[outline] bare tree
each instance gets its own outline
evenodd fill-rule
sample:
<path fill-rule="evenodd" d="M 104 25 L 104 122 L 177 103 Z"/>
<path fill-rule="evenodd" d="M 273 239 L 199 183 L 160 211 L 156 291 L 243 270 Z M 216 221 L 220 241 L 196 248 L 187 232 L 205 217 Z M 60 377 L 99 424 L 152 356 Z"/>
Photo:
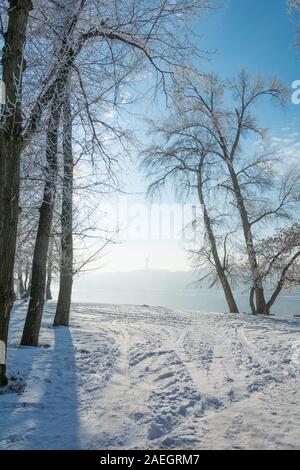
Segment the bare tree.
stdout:
<path fill-rule="evenodd" d="M 30 300 L 21 343 L 23 345 L 37 346 L 42 317 L 46 283 L 46 271 L 49 243 L 53 218 L 53 211 L 55 200 L 55 195 L 58 161 L 57 162 L 58 141 L 58 137 L 61 109 L 61 102 L 60 100 L 61 92 L 60 88 L 52 103 L 48 125 L 46 150 L 47 168 L 47 179 L 45 185 L 43 200 L 40 210 L 40 215 L 33 259 L 31 283 Z"/>
<path fill-rule="evenodd" d="M 265 131 L 258 125 L 253 112 L 262 98 L 269 97 L 282 104 L 288 93 L 276 78 L 265 84 L 261 77 L 250 80 L 244 70 L 236 80 L 223 82 L 213 75 L 205 77 L 198 74 L 186 74 L 183 80 L 179 80 L 175 93 L 175 98 L 180 105 L 184 118 L 181 128 L 182 134 L 193 132 L 197 139 L 218 162 L 220 173 L 215 182 L 215 191 L 224 192 L 229 207 L 236 209 L 233 213 L 238 215 L 241 225 L 244 244 L 251 280 L 251 302 L 254 313 L 269 313 L 269 302 L 265 300 L 264 276 L 257 247 L 261 234 L 262 223 L 273 228 L 274 221 L 284 220 L 288 215 L 295 218 L 294 210 L 297 206 L 297 200 L 299 189 L 299 169 L 295 168 L 290 171 L 283 171 L 278 160 L 269 149 L 263 149 L 258 153 L 253 150 L 252 155 L 243 151 L 243 143 L 250 147 L 253 143 L 252 137 L 264 141 Z M 288 260 L 287 265 L 289 270 L 291 266 Z M 296 262 L 297 256 L 292 262 Z"/>
<path fill-rule="evenodd" d="M 269 282 L 273 288 L 272 294 L 265 306 L 265 313 L 269 313 L 275 302 L 281 293 L 283 289 L 291 287 L 300 283 L 300 268 L 299 264 L 300 252 L 300 228 L 298 223 L 286 228 L 276 231 L 274 235 L 262 240 L 258 245 L 257 250 L 261 259 L 263 278 Z"/>
<path fill-rule="evenodd" d="M 72 114 L 70 100 L 70 95 L 68 94 L 65 101 L 63 111 L 63 178 L 62 201 L 61 224 L 61 250 L 60 273 L 60 279 L 59 294 L 54 322 L 54 326 L 69 326 L 70 307 L 72 293 L 73 275 L 73 169 L 74 163 L 73 159 L 72 138 Z"/>
<path fill-rule="evenodd" d="M 62 18 L 57 27 L 52 26 L 62 40 L 57 49 L 57 60 L 51 73 L 55 78 L 37 102 L 30 115 L 26 132 L 32 133 L 41 117 L 42 108 L 51 101 L 50 120 L 48 124 L 47 148 L 46 152 L 50 174 L 45 186 L 44 200 L 40 212 L 40 217 L 33 263 L 30 301 L 22 339 L 22 345 L 37 345 L 43 311 L 46 276 L 46 262 L 54 204 L 54 196 L 57 177 L 57 135 L 59 123 L 59 113 L 65 101 L 67 81 L 77 81 L 83 100 L 84 111 L 88 119 L 89 130 L 92 134 L 92 143 L 106 163 L 108 173 L 110 172 L 113 160 L 98 137 L 96 123 L 117 136 L 121 136 L 119 130 L 110 126 L 101 118 L 95 119 L 88 98 L 96 77 L 84 76 L 87 61 L 95 67 L 101 67 L 100 73 L 109 85 L 108 89 L 114 91 L 114 103 L 117 104 L 118 90 L 123 80 L 137 73 L 149 64 L 157 75 L 157 83 L 161 85 L 165 92 L 168 77 L 172 76 L 172 69 L 183 60 L 183 50 L 186 46 L 181 33 L 179 39 L 175 39 L 175 28 L 179 22 L 181 28 L 190 14 L 203 9 L 207 2 L 167 2 L 141 2 L 138 11 L 134 2 L 121 2 L 119 6 L 113 4 L 108 12 L 105 5 L 92 2 L 71 0 L 65 4 L 57 3 L 58 13 Z M 97 104 L 100 98 L 99 92 L 93 104 Z M 88 11 L 89 21 L 87 26 L 86 17 Z M 52 136 L 51 123 L 55 130 Z M 178 47 L 174 47 L 174 40 Z"/>
<path fill-rule="evenodd" d="M 23 123 L 22 112 L 22 78 L 26 65 L 23 54 L 29 13 L 32 8 L 31 0 L 25 0 L 21 2 L 17 0 L 10 0 L 7 9 L 7 29 L 2 34 L 4 43 L 2 59 L 2 76 L 6 89 L 6 101 L 1 113 L 0 132 L 0 261 L 0 341 L 4 343 L 6 350 L 11 309 L 14 302 L 14 295 L 13 284 L 18 215 L 19 211 L 19 191 L 20 159 L 22 148 L 22 127 Z M 0 386 L 7 384 L 5 362 L 2 358 L 0 365 Z"/>
<path fill-rule="evenodd" d="M 52 236 L 50 240 L 50 241 L 48 257 L 47 264 L 47 274 L 46 289 L 45 296 L 46 300 L 52 300 L 52 290 L 51 290 L 53 275 L 53 249 L 54 241 Z"/>
<path fill-rule="evenodd" d="M 62 19 L 62 26 L 58 25 L 58 30 L 62 36 L 59 49 L 59 62 L 63 63 L 62 67 L 58 67 L 57 76 L 52 91 L 50 113 L 46 131 L 46 159 L 47 177 L 45 183 L 44 194 L 40 212 L 38 227 L 32 265 L 30 300 L 22 337 L 21 344 L 28 346 L 37 346 L 38 344 L 40 330 L 44 305 L 46 284 L 48 252 L 51 234 L 51 228 L 53 223 L 53 219 L 58 171 L 58 140 L 60 124 L 61 112 L 65 98 L 66 88 L 74 58 L 74 54 L 70 51 L 73 34 L 74 25 L 78 19 L 78 11 L 75 7 L 73 1 L 69 1 L 65 7 L 65 14 Z M 62 4 L 58 8 L 63 8 Z"/>
<path fill-rule="evenodd" d="M 173 78 L 173 69 L 186 61 L 189 55 L 197 51 L 190 40 L 191 26 L 196 14 L 202 13 L 209 5 L 209 1 L 175 0 L 141 0 L 137 6 L 136 1 L 104 2 L 89 0 L 74 0 L 49 2 L 45 0 L 36 0 L 34 14 L 30 18 L 29 37 L 26 48 L 28 67 L 21 87 L 23 75 L 26 65 L 23 55 L 28 17 L 32 6 L 29 0 L 20 1 L 10 0 L 6 10 L 1 6 L 1 30 L 4 40 L 3 67 L 3 78 L 7 88 L 7 99 L 1 119 L 1 133 L 0 137 L 1 155 L 0 169 L 1 177 L 1 219 L 0 328 L 0 340 L 7 343 L 10 310 L 13 304 L 13 293 L 12 284 L 18 214 L 19 186 L 19 166 L 21 152 L 25 150 L 36 132 L 43 126 L 47 127 L 47 167 L 51 176 L 44 193 L 44 200 L 42 204 L 33 264 L 31 298 L 22 344 L 36 344 L 41 320 L 45 282 L 45 274 L 49 241 L 49 228 L 53 210 L 57 139 L 59 112 L 64 100 L 64 90 L 69 73 L 78 74 L 78 82 L 85 88 L 91 77 L 98 80 L 98 70 L 105 71 L 108 57 L 110 57 L 109 71 L 116 96 L 119 88 L 118 66 L 122 71 L 123 78 L 130 72 L 136 76 L 149 64 L 156 77 L 154 83 L 166 93 L 168 80 Z M 1 364 L 1 384 L 5 382 L 5 365 Z M 92 65 L 86 74 L 87 57 L 92 57 Z M 93 139 L 97 141 L 97 133 L 93 131 Z M 9 21 L 2 21 L 3 14 Z M 97 52 L 98 58 L 91 56 Z M 66 24 L 66 11 L 68 19 Z"/>
<path fill-rule="evenodd" d="M 220 221 L 221 212 L 214 213 L 207 200 L 212 190 L 211 183 L 214 179 L 212 174 L 219 169 L 212 153 L 212 143 L 209 135 L 200 137 L 193 127 L 189 123 L 189 115 L 192 111 L 192 119 L 195 118 L 192 107 L 183 107 L 181 99 L 178 94 L 173 103 L 172 116 L 161 123 L 157 124 L 152 123 L 152 132 L 160 136 L 161 143 L 150 146 L 144 153 L 143 166 L 148 170 L 148 176 L 152 181 L 149 190 L 152 194 L 171 179 L 185 199 L 188 193 L 196 194 L 203 209 L 203 218 L 207 240 L 202 247 L 196 246 L 192 251 L 193 257 L 196 257 L 198 267 L 203 267 L 207 270 L 208 265 L 214 269 L 208 271 L 201 280 L 210 279 L 212 285 L 216 283 L 215 273 L 223 289 L 228 306 L 230 312 L 237 313 L 238 309 L 229 280 L 230 273 L 229 256 L 227 249 L 227 241 L 229 234 L 228 232 L 221 241 L 222 255 L 220 248 L 220 237 L 216 233 L 217 226 Z"/>
<path fill-rule="evenodd" d="M 231 232 L 227 232 L 223 239 L 223 258 L 221 258 L 216 236 L 213 227 L 213 219 L 209 216 L 208 207 L 205 201 L 205 180 L 207 176 L 204 171 L 204 159 L 206 155 L 201 155 L 197 173 L 197 186 L 199 201 L 203 209 L 204 223 L 209 244 L 212 256 L 212 261 L 208 254 L 207 258 L 213 266 L 217 274 L 219 280 L 222 286 L 229 310 L 232 313 L 237 313 L 239 312 L 229 280 L 230 270 L 229 257 L 227 251 L 227 239 Z M 197 254 L 201 254 L 201 252 Z"/>

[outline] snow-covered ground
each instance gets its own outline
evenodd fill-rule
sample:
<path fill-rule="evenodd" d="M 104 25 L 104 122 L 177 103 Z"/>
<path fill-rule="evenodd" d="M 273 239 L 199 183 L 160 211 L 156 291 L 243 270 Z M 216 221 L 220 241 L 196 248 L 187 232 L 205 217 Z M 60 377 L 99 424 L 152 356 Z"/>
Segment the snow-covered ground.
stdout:
<path fill-rule="evenodd" d="M 20 374 L 27 384 L 22 392 L 0 395 L 0 449 L 91 449 L 133 448 L 221 449 L 260 448 L 300 449 L 300 319 L 256 318 L 252 316 L 192 313 L 137 306 L 77 304 L 72 305 L 72 320 L 70 329 L 60 328 L 53 330 L 51 326 L 55 305 L 50 302 L 47 306 L 39 349 L 18 347 L 26 306 L 18 303 L 13 313 L 9 355 L 9 373 L 17 377 L 16 382 L 20 387 Z"/>

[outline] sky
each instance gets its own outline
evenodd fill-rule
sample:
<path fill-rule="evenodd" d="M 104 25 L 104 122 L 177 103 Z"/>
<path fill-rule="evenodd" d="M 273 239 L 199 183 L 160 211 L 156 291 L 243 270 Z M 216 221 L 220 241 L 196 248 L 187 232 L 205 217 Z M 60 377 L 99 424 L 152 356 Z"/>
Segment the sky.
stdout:
<path fill-rule="evenodd" d="M 197 31 L 203 36 L 202 49 L 210 52 L 210 59 L 197 64 L 203 71 L 214 71 L 224 78 L 229 78 L 235 75 L 244 67 L 252 74 L 260 73 L 267 78 L 278 76 L 290 89 L 293 82 L 300 79 L 300 51 L 295 46 L 295 28 L 287 12 L 286 0 L 225 0 L 218 4 L 223 6 L 210 12 L 205 20 L 196 25 Z M 158 269 L 167 269 L 173 271 L 190 269 L 190 262 L 184 249 L 185 245 L 176 234 L 175 239 L 155 240 L 137 237 L 126 241 L 126 237 L 119 243 L 110 247 L 102 261 L 102 271 L 127 271 L 147 268 Z M 262 105 L 259 114 L 265 126 L 269 127 L 275 145 L 283 148 L 283 156 L 293 154 L 296 158 L 300 157 L 299 115 L 300 105 L 297 106 L 291 102 L 284 109 L 268 104 Z M 127 202 L 132 211 L 131 216 L 133 223 L 138 223 L 134 219 L 135 204 L 149 204 L 145 195 L 147 183 L 134 164 L 129 164 L 125 177 L 124 190 L 131 193 Z M 170 192 L 166 198 L 168 202 L 175 202 L 174 196 Z"/>

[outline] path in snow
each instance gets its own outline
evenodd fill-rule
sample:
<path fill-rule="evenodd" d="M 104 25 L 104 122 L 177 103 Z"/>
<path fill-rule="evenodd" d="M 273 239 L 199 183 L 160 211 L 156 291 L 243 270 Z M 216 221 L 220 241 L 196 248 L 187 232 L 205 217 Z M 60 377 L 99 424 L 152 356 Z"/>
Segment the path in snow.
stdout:
<path fill-rule="evenodd" d="M 299 380 L 300 363 L 299 320 L 261 319 L 250 316 L 190 313 L 137 306 L 89 305 L 73 304 L 71 329 L 60 328 L 54 330 L 50 327 L 56 305 L 49 303 L 46 309 L 40 348 L 19 348 L 18 344 L 26 306 L 18 304 L 13 314 L 9 356 L 10 371 L 14 374 L 21 372 L 27 383 L 24 393 L 0 395 L 0 449 L 46 449 L 85 448 L 92 449 L 133 448 L 300 448 L 300 411 Z"/>

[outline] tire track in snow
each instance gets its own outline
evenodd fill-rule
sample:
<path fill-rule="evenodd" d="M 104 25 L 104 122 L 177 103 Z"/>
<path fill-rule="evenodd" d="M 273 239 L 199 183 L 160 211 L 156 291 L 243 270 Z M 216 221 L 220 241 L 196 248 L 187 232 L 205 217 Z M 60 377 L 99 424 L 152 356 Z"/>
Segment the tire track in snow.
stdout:
<path fill-rule="evenodd" d="M 135 447 L 133 435 L 143 436 L 145 444 L 150 441 L 164 447 L 195 446 L 197 430 L 189 424 L 202 414 L 201 396 L 184 364 L 172 347 L 174 336 L 159 326 L 139 321 L 137 326 L 128 321 L 122 325 L 123 338 L 121 348 L 121 358 L 118 362 L 118 369 L 114 370 L 113 377 L 105 391 L 105 396 L 110 397 L 110 411 L 104 421 L 104 430 L 107 422 L 107 432 L 102 432 L 101 445 L 108 447 L 117 440 L 119 447 Z M 116 439 L 116 435 L 121 429 L 123 438 L 121 442 Z M 120 370 L 123 370 L 124 382 L 120 386 Z M 112 323 L 107 329 L 115 330 L 116 324 Z M 187 415 L 193 415 L 193 420 L 186 420 Z"/>

